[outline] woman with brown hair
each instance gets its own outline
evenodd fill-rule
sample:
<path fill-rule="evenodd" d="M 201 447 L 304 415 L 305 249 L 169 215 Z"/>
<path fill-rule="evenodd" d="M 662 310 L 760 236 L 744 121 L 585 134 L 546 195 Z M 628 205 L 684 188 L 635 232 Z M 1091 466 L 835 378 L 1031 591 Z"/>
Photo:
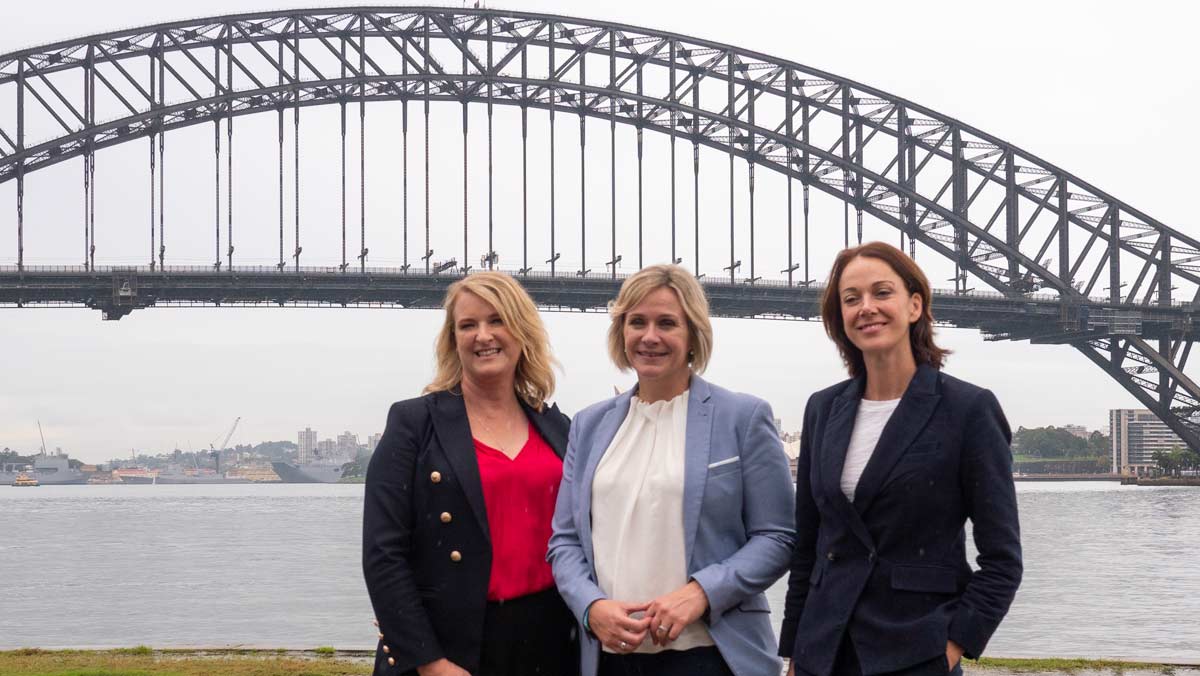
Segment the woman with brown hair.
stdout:
<path fill-rule="evenodd" d="M 811 395 L 805 413 L 797 472 L 796 532 L 779 653 L 792 659 L 789 674 L 827 676 L 961 674 L 961 657 L 978 658 L 1011 604 L 1023 573 L 1016 498 L 1011 473 L 1010 429 L 994 394 L 941 372 L 947 351 L 934 343 L 931 287 L 919 267 L 902 250 L 876 241 L 839 253 L 821 301 L 824 329 L 837 346 L 852 379 Z M 966 558 L 964 524 L 971 519 L 979 569 L 973 571 Z"/>
<path fill-rule="evenodd" d="M 547 401 L 554 389 L 553 362 L 545 330 L 532 300 L 515 280 L 501 273 L 481 272 L 453 283 L 446 293 L 444 322 L 435 345 L 437 372 L 424 396 L 391 405 L 386 428 L 368 468 L 364 507 L 363 564 L 367 586 L 380 628 L 374 673 L 431 676 L 524 676 L 528 674 L 567 675 L 577 673 L 576 624 L 555 588 L 551 569 L 545 558 L 570 421 Z"/>

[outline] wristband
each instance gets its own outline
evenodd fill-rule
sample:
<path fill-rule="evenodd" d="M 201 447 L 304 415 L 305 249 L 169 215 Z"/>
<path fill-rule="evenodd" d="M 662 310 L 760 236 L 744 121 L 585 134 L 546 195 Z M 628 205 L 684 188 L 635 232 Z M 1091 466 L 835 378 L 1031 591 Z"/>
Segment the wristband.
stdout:
<path fill-rule="evenodd" d="M 590 627 L 589 622 L 589 616 L 590 610 L 591 604 L 585 609 L 582 619 L 583 628 L 589 633 L 593 633 Z"/>

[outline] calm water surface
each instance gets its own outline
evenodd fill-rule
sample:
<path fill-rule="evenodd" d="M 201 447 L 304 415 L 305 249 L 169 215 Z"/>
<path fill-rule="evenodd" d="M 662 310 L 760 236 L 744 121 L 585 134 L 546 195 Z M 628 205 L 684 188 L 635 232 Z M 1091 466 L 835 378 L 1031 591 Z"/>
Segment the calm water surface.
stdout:
<path fill-rule="evenodd" d="M 374 647 L 374 628 L 360 569 L 361 485 L 177 485 L 169 486 L 45 486 L 34 489 L 0 488 L 0 511 L 5 527 L 0 543 L 0 649 L 27 646 L 51 648 L 148 645 L 183 646 Z M 1025 580 L 1010 614 L 988 647 L 990 655 L 1120 657 L 1200 660 L 1200 489 L 1125 487 L 1110 483 L 1022 483 L 1018 485 L 1026 565 Z M 777 626 L 784 592 L 781 583 L 769 591 Z"/>

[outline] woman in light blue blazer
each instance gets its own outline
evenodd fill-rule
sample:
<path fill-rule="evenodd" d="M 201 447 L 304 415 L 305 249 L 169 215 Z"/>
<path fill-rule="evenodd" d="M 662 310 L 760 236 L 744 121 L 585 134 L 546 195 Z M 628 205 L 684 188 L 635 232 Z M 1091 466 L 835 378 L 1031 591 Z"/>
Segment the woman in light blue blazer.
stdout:
<path fill-rule="evenodd" d="M 632 390 L 579 412 L 572 421 L 548 555 L 560 593 L 585 630 L 581 646 L 582 676 L 683 675 L 760 676 L 781 673 L 764 591 L 786 571 L 794 538 L 792 492 L 787 463 L 769 405 L 758 398 L 725 390 L 700 379 L 713 347 L 705 293 L 691 273 L 675 265 L 649 266 L 626 280 L 610 309 L 609 352 L 619 369 L 636 371 L 639 383 Z"/>

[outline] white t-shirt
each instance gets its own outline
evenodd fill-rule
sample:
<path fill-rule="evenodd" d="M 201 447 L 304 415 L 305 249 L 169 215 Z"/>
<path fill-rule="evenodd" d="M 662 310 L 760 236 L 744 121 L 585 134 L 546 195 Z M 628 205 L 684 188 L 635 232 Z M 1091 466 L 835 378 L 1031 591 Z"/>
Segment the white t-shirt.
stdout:
<path fill-rule="evenodd" d="M 857 412 L 854 426 L 848 446 L 840 483 L 841 489 L 848 499 L 853 502 L 856 488 L 865 467 L 873 454 L 884 427 L 897 407 L 901 400 L 872 400 L 862 399 Z"/>

